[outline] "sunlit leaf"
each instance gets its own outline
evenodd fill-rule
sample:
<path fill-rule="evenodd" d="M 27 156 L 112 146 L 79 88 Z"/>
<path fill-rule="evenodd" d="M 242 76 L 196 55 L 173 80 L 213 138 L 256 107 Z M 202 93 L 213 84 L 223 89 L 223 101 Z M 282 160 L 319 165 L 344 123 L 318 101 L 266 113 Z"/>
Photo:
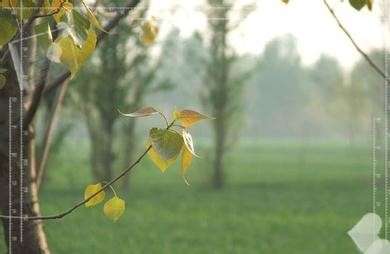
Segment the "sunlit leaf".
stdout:
<path fill-rule="evenodd" d="M 6 82 L 6 77 L 2 74 L 0 74 L 0 89 L 1 89 L 5 86 Z"/>
<path fill-rule="evenodd" d="M 14 16 L 11 15 L 10 11 L 4 10 L 0 10 L 0 25 L 1 23 L 0 30 L 0 48 L 2 47 L 12 39 L 15 35 L 17 31 L 17 24 Z"/>
<path fill-rule="evenodd" d="M 193 140 L 191 134 L 185 129 L 182 130 L 182 135 L 184 142 L 185 145 L 188 150 L 194 155 L 198 157 L 198 154 L 197 156 L 194 150 Z"/>
<path fill-rule="evenodd" d="M 181 135 L 171 130 L 162 129 L 156 128 L 152 128 L 150 131 L 150 138 L 153 149 L 156 151 L 160 158 L 164 160 L 168 160 L 177 156 L 179 153 L 183 145 L 183 139 Z"/>
<path fill-rule="evenodd" d="M 355 10 L 360 10 L 367 4 L 367 0 L 349 0 L 349 2 L 353 8 L 357 9 Z"/>
<path fill-rule="evenodd" d="M 143 43 L 146 45 L 150 45 L 154 43 L 158 35 L 159 31 L 159 27 L 155 24 L 154 20 L 150 20 L 145 22 L 142 27 L 142 34 L 141 38 Z"/>
<path fill-rule="evenodd" d="M 125 210 L 125 201 L 115 196 L 109 200 L 104 204 L 104 213 L 107 217 L 111 219 L 115 222 L 122 216 Z"/>
<path fill-rule="evenodd" d="M 65 12 L 71 12 L 73 8 L 73 5 L 67 0 L 53 0 L 52 3 L 52 9 L 55 10 L 59 10 L 55 15 L 54 13 L 53 17 L 57 23 L 61 22 L 62 17 L 67 13 Z"/>
<path fill-rule="evenodd" d="M 82 3 L 84 6 L 87 12 L 88 17 L 90 22 L 91 23 L 97 28 L 102 31 L 106 32 L 106 31 L 97 19 L 90 8 L 86 5 L 84 1 L 82 1 Z"/>
<path fill-rule="evenodd" d="M 146 107 L 139 109 L 134 112 L 126 114 L 127 113 L 122 113 L 122 112 L 118 110 L 120 114 L 121 114 L 128 117 L 142 117 L 154 115 L 159 114 L 159 111 L 152 107 Z"/>
<path fill-rule="evenodd" d="M 84 197 L 85 201 L 87 199 L 95 193 L 102 189 L 102 187 L 101 183 L 96 183 L 98 184 L 88 185 L 85 190 Z M 85 206 L 89 207 L 90 206 L 94 206 L 98 204 L 103 201 L 105 196 L 105 192 L 103 191 L 101 192 L 92 198 L 86 203 L 85 202 Z"/>
<path fill-rule="evenodd" d="M 60 57 L 61 63 L 65 65 L 67 69 L 69 69 L 73 77 L 78 72 L 81 67 L 89 58 L 95 49 L 97 39 L 96 34 L 92 28 L 88 32 L 88 36 L 82 47 L 80 48 L 76 46 L 72 38 L 69 36 L 59 38 L 55 43 L 58 45 L 62 52 Z"/>
<path fill-rule="evenodd" d="M 187 173 L 188 169 L 191 164 L 192 160 L 192 154 L 187 147 L 188 146 L 183 146 L 181 162 L 181 173 L 187 184 L 189 184 L 188 183 L 185 177 Z"/>
<path fill-rule="evenodd" d="M 165 172 L 173 163 L 176 160 L 177 156 L 174 157 L 168 160 L 163 160 L 152 147 L 148 152 L 148 154 L 151 159 L 159 169 L 163 172 Z M 151 144 L 151 142 L 150 137 L 147 141 L 146 145 L 148 148 Z"/>
<path fill-rule="evenodd" d="M 202 120 L 209 119 L 215 119 L 210 117 L 209 117 L 198 112 L 190 110 L 183 110 L 179 112 L 178 113 L 176 120 L 177 119 L 182 121 L 182 126 L 187 127 L 192 125 Z"/>

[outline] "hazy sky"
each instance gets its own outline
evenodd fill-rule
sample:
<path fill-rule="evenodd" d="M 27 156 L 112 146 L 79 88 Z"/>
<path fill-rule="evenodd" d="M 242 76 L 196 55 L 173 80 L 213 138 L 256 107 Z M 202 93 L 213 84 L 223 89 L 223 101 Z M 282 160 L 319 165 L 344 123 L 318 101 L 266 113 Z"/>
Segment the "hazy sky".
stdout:
<path fill-rule="evenodd" d="M 345 68 L 349 69 L 359 57 L 358 53 L 333 19 L 321 0 L 290 0 L 290 4 L 286 5 L 279 0 L 256 0 L 256 8 L 230 39 L 239 52 L 243 53 L 250 52 L 258 53 L 262 51 L 267 42 L 276 37 L 291 34 L 296 37 L 298 49 L 305 64 L 309 64 L 316 60 L 321 54 L 327 54 L 336 57 Z M 380 48 L 389 43 L 384 43 L 385 37 L 383 27 L 380 22 L 381 7 L 379 2 L 383 0 L 374 1 L 374 7 L 372 13 L 366 9 L 359 12 L 351 8 L 346 0 L 344 2 L 329 0 L 329 2 L 342 22 L 347 28 L 360 46 L 366 51 L 375 48 Z M 206 26 L 206 20 L 200 8 L 202 1 L 179 0 L 152 0 L 150 14 L 158 17 L 162 24 L 162 33 L 166 32 L 174 25 L 180 28 L 184 36 L 188 36 L 194 29 L 203 30 Z M 172 15 L 172 6 L 177 8 Z"/>

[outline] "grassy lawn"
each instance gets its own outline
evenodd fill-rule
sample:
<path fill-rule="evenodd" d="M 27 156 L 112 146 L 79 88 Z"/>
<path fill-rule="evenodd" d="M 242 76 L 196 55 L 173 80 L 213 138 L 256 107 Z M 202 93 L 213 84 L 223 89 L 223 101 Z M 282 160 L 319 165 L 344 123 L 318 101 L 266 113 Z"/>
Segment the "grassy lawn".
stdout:
<path fill-rule="evenodd" d="M 358 253 L 352 241 L 345 233 L 366 213 L 371 211 L 371 186 L 370 149 L 359 149 L 352 153 L 346 145 L 308 145 L 302 152 L 301 145 L 292 143 L 260 144 L 242 145 L 240 149 L 231 152 L 226 160 L 227 170 L 226 188 L 220 191 L 215 191 L 210 188 L 208 182 L 211 174 L 209 158 L 198 159 L 190 170 L 189 178 L 192 186 L 186 186 L 179 175 L 177 165 L 163 175 L 146 159 L 132 174 L 132 190 L 126 194 L 117 186 L 120 195 L 127 201 L 127 209 L 122 218 L 116 223 L 109 221 L 103 214 L 102 205 L 92 208 L 82 208 L 60 221 L 46 221 L 45 226 L 53 253 L 91 253 L 174 254 L 178 253 L 197 254 L 261 253 L 270 254 L 349 254 Z M 48 181 L 41 193 L 42 209 L 44 214 L 58 213 L 82 198 L 84 186 L 90 182 L 88 154 L 73 146 L 51 161 Z M 203 149 L 200 154 L 208 154 L 208 150 Z"/>

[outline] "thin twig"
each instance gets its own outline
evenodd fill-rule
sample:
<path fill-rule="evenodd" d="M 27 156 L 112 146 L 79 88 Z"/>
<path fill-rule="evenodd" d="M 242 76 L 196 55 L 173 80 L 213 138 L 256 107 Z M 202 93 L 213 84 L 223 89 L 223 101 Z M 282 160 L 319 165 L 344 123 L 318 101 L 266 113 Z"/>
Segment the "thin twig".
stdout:
<path fill-rule="evenodd" d="M 323 0 L 323 2 L 334 19 L 338 25 L 348 38 L 351 42 L 355 48 L 363 57 L 372 68 L 381 76 L 387 81 L 390 82 L 390 80 L 386 75 L 384 71 L 364 52 L 357 44 L 351 35 L 341 22 L 335 13 L 326 0 Z"/>
<path fill-rule="evenodd" d="M 112 185 L 123 177 L 131 171 L 145 156 L 152 148 L 152 145 L 149 145 L 145 151 L 139 156 L 137 160 L 126 168 L 116 177 L 103 185 L 101 189 L 90 196 L 88 198 L 81 201 L 77 203 L 73 206 L 64 212 L 58 214 L 46 216 L 37 216 L 33 217 L 25 216 L 24 217 L 18 216 L 12 216 L 0 215 L 0 218 L 11 219 L 35 220 L 47 220 L 60 219 L 71 213 L 78 208 L 85 204 L 94 197 Z M 166 128 L 166 130 L 170 129 L 175 124 L 176 120 L 173 120 Z"/>
<path fill-rule="evenodd" d="M 11 219 L 35 220 L 47 220 L 60 219 L 71 213 L 75 210 L 80 207 L 86 203 L 101 192 L 108 188 L 109 188 L 109 186 L 113 184 L 119 180 L 128 173 L 142 160 L 152 147 L 151 144 L 138 158 L 137 160 L 126 168 L 116 177 L 105 184 L 103 185 L 101 189 L 90 196 L 90 197 L 79 202 L 64 212 L 58 214 L 46 216 L 40 216 L 32 217 L 24 216 L 26 217 L 16 216 L 10 216 L 0 215 L 0 218 Z"/>
<path fill-rule="evenodd" d="M 48 156 L 50 150 L 53 132 L 58 113 L 59 112 L 64 98 L 70 81 L 66 81 L 61 88 L 56 98 L 54 107 L 51 113 L 50 112 L 50 116 L 45 133 L 43 144 L 41 159 L 40 158 L 39 164 L 36 182 L 37 180 L 37 187 L 38 191 L 39 191 L 47 162 Z"/>

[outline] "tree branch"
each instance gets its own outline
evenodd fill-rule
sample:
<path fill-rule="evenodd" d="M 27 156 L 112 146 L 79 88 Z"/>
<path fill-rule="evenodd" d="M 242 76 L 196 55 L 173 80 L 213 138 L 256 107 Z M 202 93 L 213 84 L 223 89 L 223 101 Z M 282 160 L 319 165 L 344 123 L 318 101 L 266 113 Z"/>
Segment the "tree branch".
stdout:
<path fill-rule="evenodd" d="M 49 84 L 45 88 L 45 80 L 39 80 L 34 95 L 30 109 L 28 111 L 24 123 L 26 127 L 29 123 L 30 124 L 35 115 L 41 99 L 41 96 L 46 94 L 53 90 L 64 83 L 70 76 L 71 74 L 68 70 L 55 79 Z M 108 22 L 104 28 L 107 32 L 111 31 L 119 22 L 123 18 L 129 13 L 129 11 L 137 6 L 140 0 L 129 0 L 127 4 L 125 5 L 124 10 L 120 12 Z M 101 32 L 98 36 L 97 40 L 97 44 L 103 40 L 107 35 L 109 33 Z"/>
<path fill-rule="evenodd" d="M 103 185 L 103 187 L 88 198 L 81 201 L 75 204 L 75 205 L 64 212 L 55 215 L 43 216 L 32 217 L 10 216 L 0 215 L 0 218 L 11 219 L 35 220 L 47 220 L 60 219 L 71 213 L 75 210 L 83 205 L 100 193 L 119 180 L 128 173 L 142 160 L 152 147 L 151 144 L 138 158 L 137 160 L 126 168 L 116 177 Z"/>
<path fill-rule="evenodd" d="M 105 31 L 109 32 L 110 31 L 118 24 L 120 20 L 126 16 L 129 12 L 131 10 L 141 1 L 139 0 L 129 0 L 125 7 L 123 11 L 121 11 L 107 23 L 105 27 L 104 26 Z M 48 85 L 44 91 L 44 95 L 50 92 L 62 84 L 65 80 L 69 78 L 71 74 L 69 71 L 66 71 L 57 78 L 50 84 Z M 98 44 L 106 37 L 108 33 L 102 32 L 98 34 L 97 40 L 97 44 Z"/>
<path fill-rule="evenodd" d="M 328 0 L 323 0 L 323 2 L 334 19 L 338 25 L 348 38 L 351 42 L 355 48 L 363 57 L 372 68 L 381 76 L 388 82 L 390 82 L 390 80 L 386 75 L 384 71 L 364 52 L 357 44 L 351 35 L 346 28 L 342 24 L 332 8 L 330 6 L 327 1 Z"/>
<path fill-rule="evenodd" d="M 44 172 L 46 166 L 47 160 L 51 145 L 53 129 L 54 129 L 55 122 L 57 118 L 56 117 L 61 107 L 69 83 L 68 81 L 63 84 L 56 98 L 54 107 L 51 113 L 50 112 L 50 117 L 45 133 L 41 158 L 39 161 L 39 165 L 37 175 L 37 188 L 39 192 L 39 190 L 41 185 Z"/>
<path fill-rule="evenodd" d="M 35 115 L 38 108 L 47 79 L 50 66 L 50 60 L 46 58 L 44 61 L 39 80 L 34 91 L 29 109 L 23 119 L 23 126 L 26 127 L 30 124 L 32 120 Z"/>

